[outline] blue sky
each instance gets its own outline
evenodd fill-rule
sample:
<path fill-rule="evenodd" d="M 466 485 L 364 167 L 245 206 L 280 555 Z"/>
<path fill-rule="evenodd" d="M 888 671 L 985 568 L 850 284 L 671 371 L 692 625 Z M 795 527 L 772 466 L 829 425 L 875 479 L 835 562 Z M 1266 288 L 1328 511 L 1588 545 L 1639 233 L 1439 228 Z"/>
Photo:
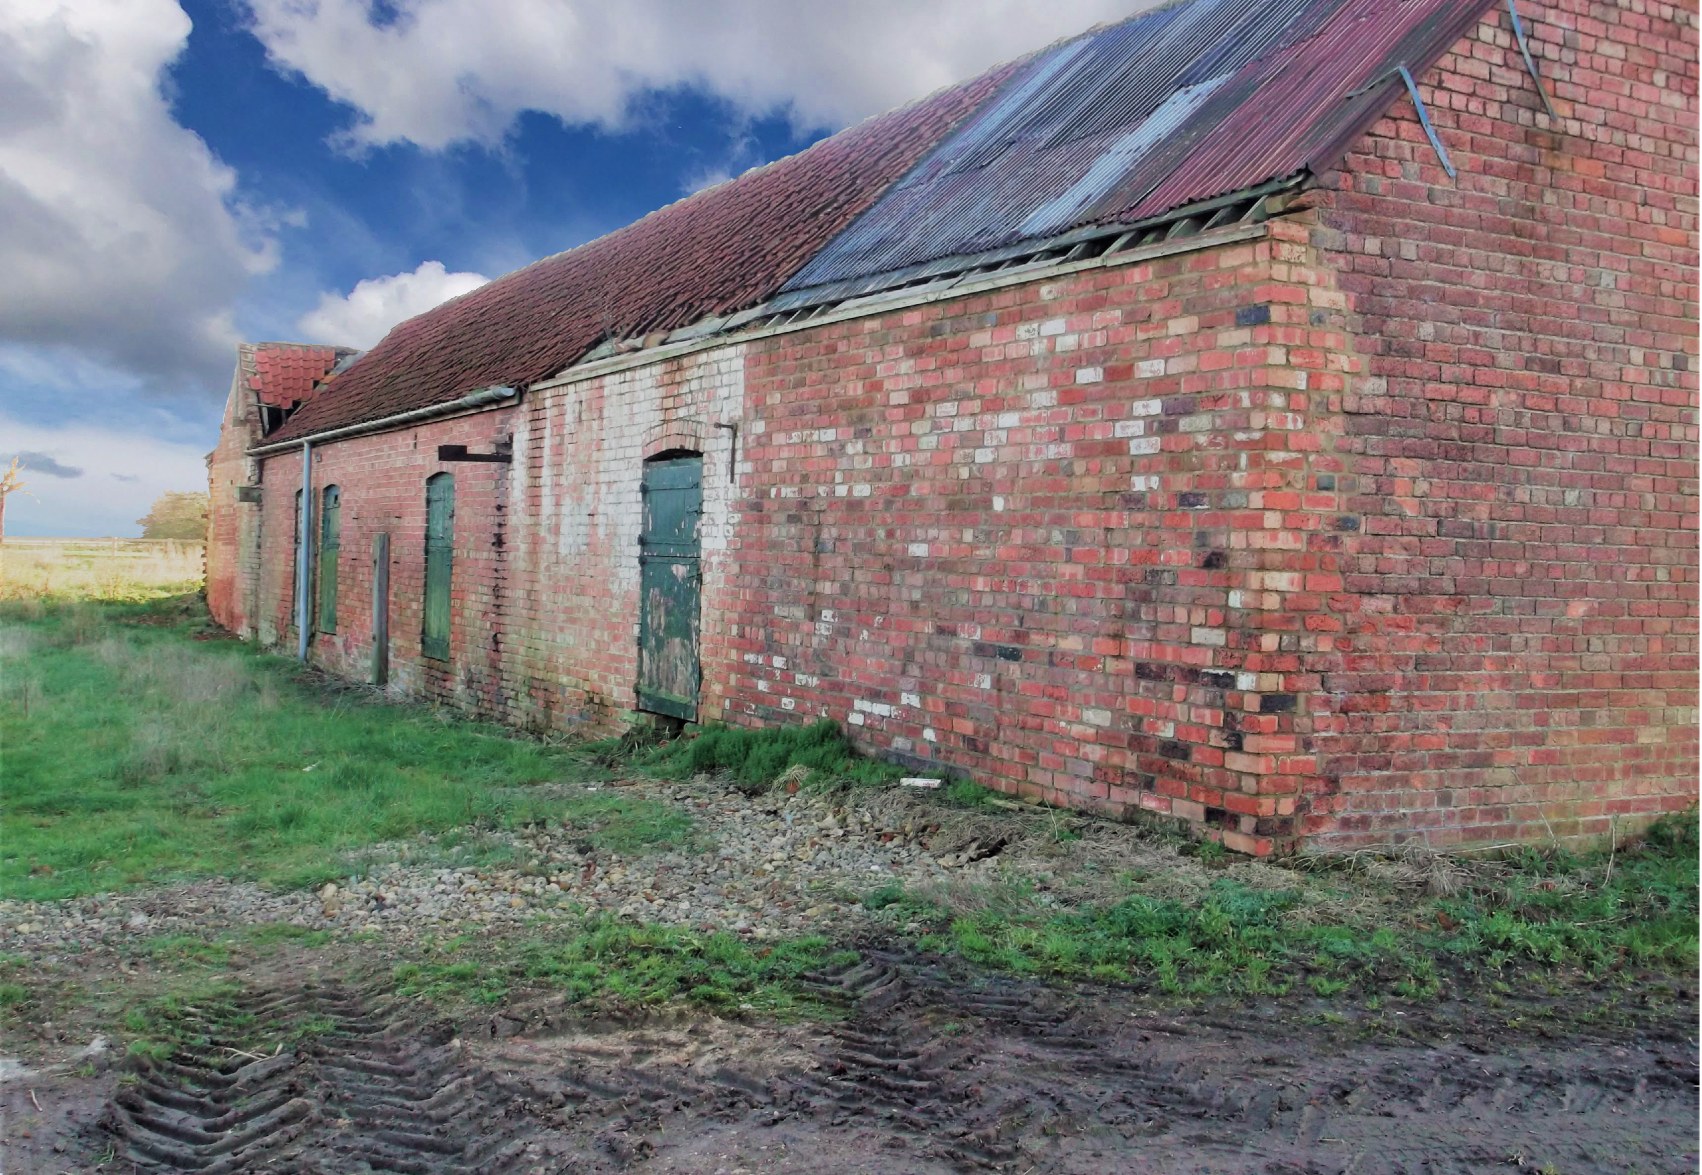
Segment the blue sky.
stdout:
<path fill-rule="evenodd" d="M 39 535 L 128 534 L 158 492 L 204 487 L 203 455 L 215 444 L 237 340 L 303 339 L 369 346 L 392 324 L 486 279 L 608 232 L 703 185 L 798 150 L 848 124 L 1134 8 L 1140 0 L 939 0 L 932 4 L 877 0 L 820 6 L 768 0 L 623 0 L 47 0 L 0 0 L 0 263 L 13 278 L 0 293 L 0 458 L 23 453 L 33 497 L 8 502 L 8 532 Z"/>

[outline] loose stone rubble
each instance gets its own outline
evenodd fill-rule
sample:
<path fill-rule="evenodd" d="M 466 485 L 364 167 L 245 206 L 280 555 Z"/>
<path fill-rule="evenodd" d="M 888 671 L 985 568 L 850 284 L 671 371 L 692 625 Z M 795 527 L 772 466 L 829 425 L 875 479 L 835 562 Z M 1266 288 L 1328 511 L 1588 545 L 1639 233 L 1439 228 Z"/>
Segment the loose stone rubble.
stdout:
<path fill-rule="evenodd" d="M 433 837 L 373 846 L 353 859 L 353 874 L 314 892 L 271 893 L 254 884 L 214 880 L 60 901 L 0 901 L 0 949 L 30 958 L 48 958 L 165 935 L 196 934 L 281 922 L 342 935 L 371 932 L 402 940 L 572 918 L 599 911 L 656 923 L 765 938 L 833 930 L 869 916 L 860 900 L 872 890 L 894 884 L 910 887 L 984 875 L 996 864 L 997 842 L 939 826 L 936 813 L 907 789 L 856 798 L 779 790 L 752 797 L 703 776 L 686 784 L 644 780 L 606 786 L 626 795 L 673 804 L 690 815 L 695 827 L 686 845 L 623 854 L 596 847 L 585 830 L 569 825 L 482 834 L 485 849 L 511 847 L 513 860 L 500 867 L 455 864 Z M 551 785 L 562 791 L 597 790 L 600 785 Z"/>

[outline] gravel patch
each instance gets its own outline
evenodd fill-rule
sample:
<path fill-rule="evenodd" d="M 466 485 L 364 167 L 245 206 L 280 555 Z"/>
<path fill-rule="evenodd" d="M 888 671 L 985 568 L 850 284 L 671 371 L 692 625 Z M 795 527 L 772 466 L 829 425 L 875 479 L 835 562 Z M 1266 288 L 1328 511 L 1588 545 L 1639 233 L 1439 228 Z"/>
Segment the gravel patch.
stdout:
<path fill-rule="evenodd" d="M 708 932 L 725 931 L 761 939 L 848 931 L 879 917 L 861 903 L 865 894 L 895 884 L 961 910 L 982 907 L 1017 885 L 1044 907 L 1116 900 L 1134 885 L 1152 896 L 1192 899 L 1225 874 L 1259 887 L 1294 887 L 1299 879 L 1290 871 L 1247 860 L 1211 870 L 1131 827 L 1048 809 L 968 810 L 945 807 L 930 793 L 908 787 L 830 795 L 778 789 L 752 797 L 707 776 L 687 782 L 634 780 L 608 785 L 542 785 L 563 797 L 605 790 L 673 805 L 690 815 L 695 828 L 688 844 L 622 854 L 594 846 L 585 829 L 569 826 L 475 833 L 482 855 L 507 857 L 502 865 L 457 864 L 452 850 L 433 837 L 370 846 L 343 860 L 351 875 L 317 892 L 270 893 L 256 885 L 219 879 L 47 902 L 0 901 L 0 951 L 46 962 L 96 948 L 129 948 L 160 935 L 203 935 L 277 923 L 330 932 L 334 939 L 363 933 L 394 940 L 535 928 L 597 912 Z"/>

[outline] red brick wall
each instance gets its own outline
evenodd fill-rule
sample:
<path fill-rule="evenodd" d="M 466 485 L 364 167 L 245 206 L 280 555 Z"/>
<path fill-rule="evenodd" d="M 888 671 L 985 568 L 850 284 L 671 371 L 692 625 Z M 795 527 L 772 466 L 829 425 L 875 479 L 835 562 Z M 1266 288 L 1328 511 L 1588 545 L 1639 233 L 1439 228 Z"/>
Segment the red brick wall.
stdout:
<path fill-rule="evenodd" d="M 703 453 L 703 488 L 701 610 L 702 717 L 719 717 L 722 693 L 737 664 L 725 638 L 726 620 L 740 605 L 730 592 L 727 540 L 733 491 L 728 472 L 733 434 L 713 425 L 742 419 L 743 347 L 736 344 L 679 359 L 530 392 L 516 422 L 515 458 L 519 481 L 512 555 L 516 623 L 508 642 L 505 669 L 514 696 L 512 720 L 531 727 L 577 726 L 597 732 L 624 727 L 635 702 L 640 605 L 638 556 L 642 517 L 640 489 L 644 459 L 667 450 L 694 450 Z"/>
<path fill-rule="evenodd" d="M 1303 235 L 1272 224 L 1272 236 L 896 312 L 751 344 L 746 356 L 747 456 L 752 465 L 735 534 L 739 611 L 730 634 L 741 659 L 726 710 L 738 722 L 776 722 L 819 712 L 848 723 L 864 745 L 1049 801 L 1120 811 L 1135 805 L 1197 820 L 1237 848 L 1263 852 L 1291 836 L 1298 795 L 1315 771 L 1299 737 L 1307 714 L 1289 675 L 1294 613 L 1269 612 L 1271 589 L 1292 588 L 1289 608 L 1326 609 L 1323 593 L 1341 590 L 1332 554 L 1335 464 L 1320 448 L 1332 425 L 1313 407 L 1343 387 L 1347 343 L 1338 326 L 1311 326 L 1313 309 L 1336 303 Z"/>
<path fill-rule="evenodd" d="M 1697 38 L 1695 7 L 1586 0 L 1521 1 L 1521 17 L 1561 120 L 1550 123 L 1499 8 L 1422 79 L 1421 95 L 1460 175 L 1447 178 L 1404 97 L 1318 192 L 1311 241 L 1338 276 L 1363 373 L 1342 403 L 1347 507 L 1365 522 L 1344 558 L 1352 624 L 1336 655 L 1315 652 L 1321 690 L 1339 699 L 1339 718 L 1317 741 L 1330 794 L 1315 796 L 1304 827 L 1314 844 L 1346 845 L 1420 834 L 1434 844 L 1607 833 L 1610 817 L 1640 818 L 1696 802 Z"/>
<path fill-rule="evenodd" d="M 496 410 L 405 430 L 351 439 L 316 448 L 312 475 L 315 515 L 311 528 L 317 541 L 323 489 L 336 484 L 342 494 L 336 633 L 313 633 L 310 656 L 315 664 L 355 680 L 371 680 L 373 542 L 381 531 L 390 534 L 390 678 L 398 693 L 455 704 L 476 713 L 506 717 L 512 704 L 501 675 L 502 634 L 513 626 L 506 554 L 511 466 L 493 463 L 438 462 L 437 446 L 457 443 L 484 453 L 513 432 L 512 411 Z M 299 450 L 264 459 L 261 525 L 265 555 L 260 574 L 260 639 L 293 654 L 296 644 L 291 562 L 295 492 L 302 485 Z M 447 663 L 421 657 L 424 587 L 425 481 L 439 471 L 455 475 L 455 504 L 451 657 Z"/>
<path fill-rule="evenodd" d="M 538 727 L 618 728 L 634 704 L 641 463 L 663 448 L 704 452 L 703 717 L 750 724 L 834 717 L 870 749 L 1054 802 L 1175 814 L 1246 852 L 1422 836 L 1434 844 L 1601 832 L 1610 816 L 1644 817 L 1695 797 L 1695 20 L 1600 5 L 1530 9 L 1537 47 L 1568 124 L 1550 132 L 1494 14 L 1422 83 L 1461 175 L 1442 175 L 1404 97 L 1298 214 L 1271 222 L 1267 234 L 809 328 L 532 389 L 519 408 L 326 446 L 314 468 L 314 488 L 344 490 L 339 633 L 314 640 L 319 663 L 359 679 L 369 672 L 371 537 L 392 533 L 392 672 L 398 688 Z M 457 474 L 455 637 L 449 666 L 419 658 L 425 478 L 442 467 Z M 266 462 L 260 637 L 292 646 L 289 552 L 297 457 Z M 514 465 L 437 464 L 437 444 L 487 448 L 512 434 Z"/>

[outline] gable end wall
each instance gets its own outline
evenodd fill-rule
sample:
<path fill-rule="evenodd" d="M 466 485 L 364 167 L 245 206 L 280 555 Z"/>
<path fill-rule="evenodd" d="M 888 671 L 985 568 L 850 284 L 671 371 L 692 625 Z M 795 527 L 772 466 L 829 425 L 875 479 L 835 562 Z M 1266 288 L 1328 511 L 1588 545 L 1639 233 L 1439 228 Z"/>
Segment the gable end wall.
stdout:
<path fill-rule="evenodd" d="M 1697 791 L 1697 19 L 1695 9 L 1631 0 L 1519 0 L 1532 51 L 1562 120 L 1549 122 L 1499 6 L 1422 78 L 1421 95 L 1460 175 L 1445 175 L 1405 97 L 1313 196 L 1311 243 L 1345 295 L 1360 371 L 1343 401 L 1339 453 L 1348 507 L 1364 521 L 1343 562 L 1355 612 L 1334 655 L 1316 653 L 1320 690 L 1342 702 L 1316 744 L 1329 793 L 1315 797 L 1303 829 L 1312 845 L 1340 847 L 1416 837 L 1435 845 L 1610 834 L 1695 802 Z"/>

